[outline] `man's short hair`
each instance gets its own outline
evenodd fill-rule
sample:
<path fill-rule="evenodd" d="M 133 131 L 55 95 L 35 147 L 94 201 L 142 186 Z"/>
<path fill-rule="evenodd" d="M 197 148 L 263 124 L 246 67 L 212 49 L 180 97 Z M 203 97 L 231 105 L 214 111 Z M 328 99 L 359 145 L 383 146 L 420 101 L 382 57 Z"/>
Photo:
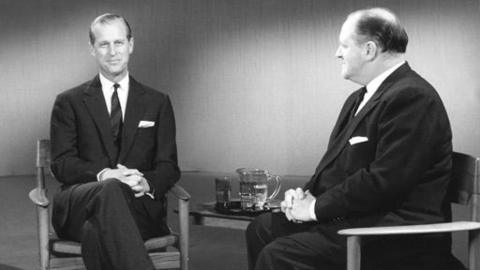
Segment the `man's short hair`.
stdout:
<path fill-rule="evenodd" d="M 127 31 L 127 39 L 130 40 L 132 36 L 132 31 L 130 26 L 128 22 L 123 16 L 116 14 L 108 13 L 104 13 L 106 14 L 101 15 L 94 19 L 94 20 L 91 24 L 89 31 L 90 44 L 91 42 L 92 46 L 95 42 L 95 36 L 93 32 L 93 29 L 96 24 L 107 24 L 115 20 L 122 20 L 124 23 L 126 27 Z"/>
<path fill-rule="evenodd" d="M 370 40 L 375 42 L 380 48 L 382 52 L 401 53 L 405 53 L 408 42 L 408 36 L 404 28 L 394 13 L 386 8 L 373 8 L 356 11 L 348 16 L 357 16 L 356 27 L 356 33 L 359 37 L 357 42 L 362 43 Z"/>

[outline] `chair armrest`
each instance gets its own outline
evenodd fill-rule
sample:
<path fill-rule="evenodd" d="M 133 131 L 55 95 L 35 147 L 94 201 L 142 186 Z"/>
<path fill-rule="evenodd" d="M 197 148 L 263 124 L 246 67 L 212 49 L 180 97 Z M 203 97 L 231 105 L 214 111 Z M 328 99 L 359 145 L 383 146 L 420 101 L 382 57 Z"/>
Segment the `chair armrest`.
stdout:
<path fill-rule="evenodd" d="M 41 207 L 47 208 L 49 204 L 49 201 L 47 197 L 46 198 L 45 190 L 36 188 L 29 192 L 29 197 L 34 204 Z"/>
<path fill-rule="evenodd" d="M 179 229 L 179 240 L 176 246 L 180 251 L 180 269 L 188 269 L 189 253 L 189 201 L 191 197 L 189 193 L 180 186 L 176 184 L 168 191 L 178 198 L 178 207 Z"/>
<path fill-rule="evenodd" d="M 185 201 L 191 200 L 190 199 L 191 197 L 189 193 L 182 188 L 182 187 L 177 184 L 175 184 L 170 190 L 171 193 L 179 199 Z"/>
<path fill-rule="evenodd" d="M 338 231 L 338 234 L 342 235 L 351 236 L 385 235 L 413 234 L 439 233 L 461 231 L 480 230 L 480 222 L 456 221 L 458 222 L 441 223 L 418 225 L 389 226 L 383 227 L 354 228 L 350 229 L 346 229 Z"/>

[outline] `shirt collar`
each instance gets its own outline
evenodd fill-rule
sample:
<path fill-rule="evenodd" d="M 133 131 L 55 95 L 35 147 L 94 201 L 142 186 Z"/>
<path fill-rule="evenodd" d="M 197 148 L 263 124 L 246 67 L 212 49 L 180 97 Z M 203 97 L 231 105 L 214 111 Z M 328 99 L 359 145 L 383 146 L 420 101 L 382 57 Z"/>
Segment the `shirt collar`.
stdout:
<path fill-rule="evenodd" d="M 113 91 L 113 85 L 116 84 L 105 77 L 105 76 L 100 73 L 99 72 L 99 77 L 102 87 L 103 90 L 111 91 Z M 126 76 L 121 80 L 118 82 L 117 82 L 120 86 L 119 90 L 123 91 L 127 91 L 129 86 L 129 73 L 127 72 Z"/>
<path fill-rule="evenodd" d="M 390 75 L 397 69 L 406 62 L 404 61 L 402 61 L 402 62 L 388 69 L 376 77 L 367 84 L 366 87 L 368 93 L 372 93 L 376 91 L 387 77 Z"/>

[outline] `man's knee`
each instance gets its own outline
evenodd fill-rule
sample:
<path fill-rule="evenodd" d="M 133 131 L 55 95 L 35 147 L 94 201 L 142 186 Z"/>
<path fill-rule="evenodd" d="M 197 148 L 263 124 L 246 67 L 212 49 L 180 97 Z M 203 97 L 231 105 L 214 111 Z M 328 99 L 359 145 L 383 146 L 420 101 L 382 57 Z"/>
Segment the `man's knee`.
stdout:
<path fill-rule="evenodd" d="M 251 242 L 253 241 L 258 242 L 262 242 L 264 245 L 274 239 L 272 239 L 270 224 L 268 215 L 261 215 L 251 222 L 248 226 L 245 233 L 247 241 L 247 242 Z"/>
<path fill-rule="evenodd" d="M 96 187 L 97 189 L 94 196 L 87 206 L 87 209 L 93 210 L 94 209 L 99 209 L 99 207 L 108 207 L 106 208 L 115 207 L 120 207 L 129 205 L 132 200 L 134 199 L 134 195 L 130 187 L 126 184 L 116 179 L 108 179 L 97 183 L 99 184 Z M 127 202 L 125 204 L 119 202 Z"/>
<path fill-rule="evenodd" d="M 256 266 L 261 269 L 274 269 L 281 268 L 281 266 L 285 266 L 285 261 L 289 260 L 288 255 L 287 257 L 285 253 L 286 249 L 280 245 L 277 241 L 273 241 L 265 246 L 263 248 L 258 255 Z"/>
<path fill-rule="evenodd" d="M 245 232 L 245 235 L 247 242 L 253 241 L 252 240 L 257 237 L 257 222 L 258 221 L 254 220 L 253 221 L 249 223 Z"/>
<path fill-rule="evenodd" d="M 281 251 L 284 250 L 276 241 L 275 241 L 266 245 L 262 250 L 260 254 L 260 257 L 270 258 L 281 257 Z"/>
<path fill-rule="evenodd" d="M 116 194 L 121 194 L 123 193 L 128 195 L 132 192 L 130 187 L 126 184 L 122 182 L 117 179 L 111 178 L 113 179 L 109 179 L 105 180 L 99 182 L 101 186 L 101 187 L 100 193 L 107 194 L 111 194 L 109 193 Z"/>

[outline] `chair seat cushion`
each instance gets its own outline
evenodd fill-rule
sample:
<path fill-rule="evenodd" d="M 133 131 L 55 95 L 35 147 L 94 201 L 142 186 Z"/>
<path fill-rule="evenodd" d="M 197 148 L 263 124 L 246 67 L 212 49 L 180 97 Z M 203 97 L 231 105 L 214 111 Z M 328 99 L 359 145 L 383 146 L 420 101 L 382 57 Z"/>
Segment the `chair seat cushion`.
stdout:
<path fill-rule="evenodd" d="M 63 240 L 56 238 L 54 239 L 50 239 L 50 249 L 54 255 L 65 254 L 77 255 L 81 255 L 81 244 L 78 242 L 73 241 Z"/>
<path fill-rule="evenodd" d="M 175 234 L 171 234 L 165 236 L 152 238 L 147 240 L 145 243 L 145 246 L 148 251 L 155 250 L 163 248 L 174 245 L 176 245 L 178 241 L 178 236 Z"/>
<path fill-rule="evenodd" d="M 65 254 L 76 255 L 81 255 L 81 244 L 78 242 L 60 239 L 58 239 L 53 234 L 50 240 L 50 250 L 56 255 L 60 254 L 67 255 Z M 145 246 L 148 251 L 161 249 L 169 246 L 176 245 L 179 237 L 175 234 L 171 234 L 165 236 L 148 239 L 145 243 Z"/>

